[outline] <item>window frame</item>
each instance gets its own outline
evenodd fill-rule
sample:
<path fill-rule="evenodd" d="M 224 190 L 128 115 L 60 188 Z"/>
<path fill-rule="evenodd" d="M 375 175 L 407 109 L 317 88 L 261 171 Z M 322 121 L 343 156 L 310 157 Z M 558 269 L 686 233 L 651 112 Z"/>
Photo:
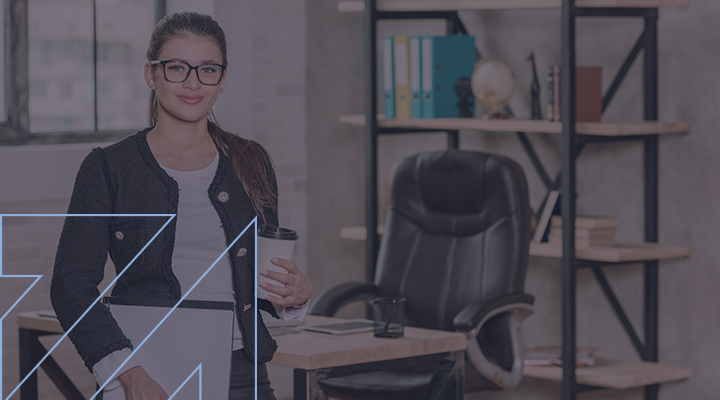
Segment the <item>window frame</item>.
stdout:
<path fill-rule="evenodd" d="M 135 132 L 135 130 L 97 130 L 78 132 L 54 132 L 32 133 L 29 129 L 29 37 L 28 0 L 3 0 L 4 13 L 3 28 L 4 32 L 5 52 L 3 60 L 5 67 L 5 94 L 7 119 L 0 122 L 0 145 L 61 144 L 92 142 L 113 141 L 121 139 Z M 155 22 L 159 21 L 166 13 L 166 0 L 154 0 Z M 98 48 L 95 31 L 93 39 L 95 69 L 97 64 L 96 60 Z M 97 78 L 94 85 L 97 89 Z M 97 92 L 95 94 L 97 103 Z"/>

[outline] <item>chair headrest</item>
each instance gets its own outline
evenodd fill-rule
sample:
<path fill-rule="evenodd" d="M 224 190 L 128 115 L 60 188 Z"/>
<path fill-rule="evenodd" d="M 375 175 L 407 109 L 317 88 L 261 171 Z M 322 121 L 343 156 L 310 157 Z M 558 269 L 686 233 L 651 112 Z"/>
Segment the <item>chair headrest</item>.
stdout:
<path fill-rule="evenodd" d="M 452 214 L 468 214 L 477 213 L 482 210 L 484 201 L 483 184 L 483 177 L 486 157 L 478 157 L 476 153 L 451 151 L 427 153 L 417 156 L 416 179 L 423 202 L 429 210 Z"/>
<path fill-rule="evenodd" d="M 395 167 L 390 201 L 391 211 L 411 220 L 423 230 L 437 234 L 454 235 L 472 235 L 487 229 L 502 218 L 527 210 L 519 211 L 523 207 L 527 208 L 527 186 L 522 168 L 514 161 L 506 157 L 487 153 L 456 150 L 442 151 L 418 154 L 401 160 Z"/>

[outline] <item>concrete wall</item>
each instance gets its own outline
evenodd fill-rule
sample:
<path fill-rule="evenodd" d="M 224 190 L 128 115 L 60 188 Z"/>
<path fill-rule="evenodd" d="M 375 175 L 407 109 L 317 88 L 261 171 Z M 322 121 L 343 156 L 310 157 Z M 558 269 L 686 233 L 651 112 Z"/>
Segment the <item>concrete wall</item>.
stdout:
<path fill-rule="evenodd" d="M 661 398 L 712 398 L 720 386 L 713 377 L 719 372 L 720 347 L 715 342 L 720 326 L 713 313 L 720 299 L 715 288 L 719 276 L 713 262 L 720 256 L 720 247 L 714 245 L 719 193 L 712 177 L 720 171 L 715 152 L 720 140 L 715 132 L 719 85 L 715 75 L 719 65 L 720 38 L 706 30 L 720 14 L 720 6 L 715 0 L 694 0 L 689 8 L 662 8 L 659 21 L 660 61 L 660 118 L 664 121 L 689 121 L 694 125 L 690 135 L 669 135 L 660 139 L 660 239 L 661 243 L 691 245 L 694 253 L 690 258 L 660 263 L 660 358 L 664 363 L 692 366 L 694 376 L 688 381 L 662 385 Z M 364 224 L 364 149 L 362 128 L 338 124 L 338 115 L 363 113 L 363 15 L 337 13 L 335 0 L 308 3 L 307 61 L 308 65 L 308 204 L 309 232 L 313 239 L 308 248 L 308 269 L 318 292 L 344 281 L 364 279 L 364 243 L 341 240 L 338 234 L 342 226 Z M 495 12 L 464 12 L 460 15 L 485 58 L 506 61 L 515 73 L 518 86 L 510 104 L 521 119 L 529 116 L 531 69 L 525 58 L 534 50 L 540 72 L 548 65 L 560 62 L 559 11 L 499 11 Z M 618 216 L 617 241 L 640 241 L 642 237 L 642 145 L 634 143 L 587 146 L 578 162 L 579 213 Z M 600 346 L 599 355 L 637 360 L 637 355 L 589 270 L 578 272 L 578 344 Z M 601 65 L 606 89 L 643 28 L 640 20 L 588 18 L 578 22 L 578 65 Z M 527 345 L 560 344 L 560 261 L 532 256 L 525 289 L 537 297 L 537 314 L 525 322 Z M 511 156 L 522 165 L 528 178 L 532 206 L 537 209 L 545 190 L 516 137 L 506 133 L 461 132 L 460 144 L 463 149 L 490 151 Z M 379 181 L 388 179 L 391 165 L 407 154 L 445 148 L 443 135 L 406 135 L 379 138 Z M 605 272 L 637 330 L 642 334 L 642 266 L 605 267 Z M 642 119 L 642 67 L 636 62 L 603 119 L 607 121 L 631 121 Z M 526 378 L 519 388 L 507 392 L 482 394 L 489 399 L 553 399 L 559 396 L 560 385 Z M 379 34 L 444 34 L 444 24 L 435 22 L 382 21 Z M 558 139 L 553 135 L 533 134 L 529 136 L 551 176 L 559 170 Z M 623 391 L 607 391 L 582 395 L 587 399 L 642 399 L 642 389 Z"/>

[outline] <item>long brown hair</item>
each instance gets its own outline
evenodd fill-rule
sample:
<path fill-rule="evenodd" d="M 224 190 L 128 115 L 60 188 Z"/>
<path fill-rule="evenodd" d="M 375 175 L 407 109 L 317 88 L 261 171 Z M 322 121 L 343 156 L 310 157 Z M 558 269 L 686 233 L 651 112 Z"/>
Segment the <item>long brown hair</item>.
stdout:
<path fill-rule="evenodd" d="M 277 210 L 277 194 L 274 188 L 275 182 L 271 158 L 265 149 L 258 143 L 224 131 L 217 122 L 211 110 L 208 116 L 208 132 L 218 148 L 232 160 L 234 170 L 245 189 L 252 203 L 254 210 L 263 222 L 266 222 L 265 209 Z M 222 55 L 222 64 L 227 66 L 227 45 L 223 30 L 212 17 L 194 12 L 181 12 L 168 15 L 161 19 L 155 27 L 151 37 L 149 47 L 146 53 L 148 61 L 153 61 L 157 60 L 163 46 L 167 41 L 176 37 L 188 36 L 206 39 L 217 44 Z M 151 88 L 148 117 L 149 126 L 155 126 L 158 121 L 158 110 L 159 106 L 155 91 Z"/>

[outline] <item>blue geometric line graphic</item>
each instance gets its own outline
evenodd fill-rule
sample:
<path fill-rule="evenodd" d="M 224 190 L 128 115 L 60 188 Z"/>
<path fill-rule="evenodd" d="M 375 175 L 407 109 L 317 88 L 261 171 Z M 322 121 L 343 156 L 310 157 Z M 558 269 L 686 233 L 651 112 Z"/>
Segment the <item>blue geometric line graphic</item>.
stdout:
<path fill-rule="evenodd" d="M 0 215 L 0 278 L 35 278 L 34 282 L 25 291 L 5 313 L 0 319 L 0 397 L 3 391 L 2 366 L 3 353 L 2 338 L 2 327 L 4 319 L 6 318 L 15 307 L 35 285 L 43 275 L 4 275 L 3 271 L 2 256 L 2 243 L 3 239 L 2 234 L 2 215 Z"/>
<path fill-rule="evenodd" d="M 258 368 L 258 356 L 257 358 L 258 350 L 258 323 L 257 319 L 259 314 L 256 312 L 254 316 L 254 356 L 254 388 L 255 400 L 257 400 L 258 392 L 258 378 L 257 374 Z M 254 258 L 255 256 L 254 265 L 255 265 L 254 272 L 254 276 L 258 278 L 257 245 L 258 240 L 257 237 L 257 223 L 255 223 L 255 233 L 255 239 Z M 258 289 L 258 284 L 254 284 L 254 297 L 257 303 Z"/>
<path fill-rule="evenodd" d="M 115 278 L 106 289 L 102 291 L 98 297 L 68 330 L 64 333 L 60 339 L 35 366 L 5 399 L 6 400 L 13 396 L 25 382 L 40 366 L 75 327 L 88 313 L 95 303 L 99 302 L 110 288 L 114 286 L 117 281 L 134 262 L 168 225 L 177 214 L 0 214 L 0 221 L 5 217 L 169 217 L 166 222 L 150 240 Z M 1 267 L 2 263 L 2 226 L 0 223 L 0 276 L 2 276 L 2 271 Z M 2 346 L 2 319 L 0 319 L 0 349 Z M 14 303 L 16 304 L 31 290 L 29 289 Z M 28 277 L 37 277 L 35 284 L 42 276 L 25 276 Z M 0 377 L 2 376 L 2 364 L 0 361 Z M 2 393 L 1 380 L 0 378 L 0 395 Z"/>
<path fill-rule="evenodd" d="M 222 260 L 231 247 L 244 235 L 251 225 L 255 227 L 255 234 L 257 234 L 257 217 L 255 217 L 231 243 L 225 249 L 216 259 L 212 264 L 193 285 L 176 303 L 161 320 L 139 344 L 135 345 L 131 353 L 118 367 L 110 376 L 112 377 L 116 375 L 132 357 L 148 340 L 170 316 L 180 304 L 195 288 L 215 266 L 220 260 Z M 93 400 L 104 388 L 112 379 L 105 381 L 89 400 Z M 255 313 L 255 329 L 257 334 L 257 313 Z M 255 396 L 257 399 L 257 383 L 256 381 Z M 255 338 L 255 346 L 257 349 L 257 335 Z M 255 268 L 257 271 L 257 262 Z M 255 370 L 257 370 L 257 361 Z M 202 396 L 198 399 L 202 400 Z"/>
<path fill-rule="evenodd" d="M 255 319 L 254 317 L 255 325 L 255 352 L 252 354 L 255 354 L 255 395 L 255 400 L 257 400 L 257 314 L 259 313 L 255 313 Z M 256 280 L 258 275 L 257 264 L 257 224 L 255 224 L 255 274 Z M 258 285 L 255 285 L 255 300 L 257 303 L 257 289 Z"/>
<path fill-rule="evenodd" d="M 199 382 L 199 400 L 202 400 L 202 363 L 198 365 L 198 366 L 178 388 L 169 398 L 168 400 L 172 400 L 174 397 L 185 385 L 195 374 L 197 371 Z"/>

